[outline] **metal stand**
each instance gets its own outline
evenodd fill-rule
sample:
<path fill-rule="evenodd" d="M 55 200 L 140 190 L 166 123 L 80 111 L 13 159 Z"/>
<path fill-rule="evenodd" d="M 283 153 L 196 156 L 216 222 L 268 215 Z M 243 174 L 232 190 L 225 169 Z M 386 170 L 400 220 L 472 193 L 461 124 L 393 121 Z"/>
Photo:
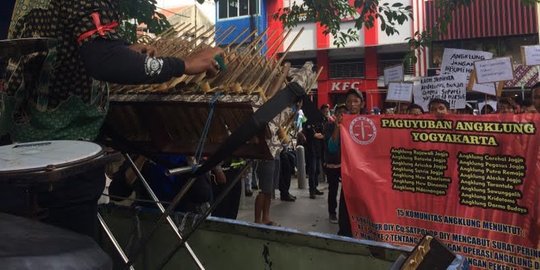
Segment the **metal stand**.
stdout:
<path fill-rule="evenodd" d="M 235 177 L 233 180 L 228 183 L 225 189 L 215 200 L 207 210 L 201 218 L 197 219 L 191 230 L 185 235 L 183 240 L 175 246 L 174 250 L 169 253 L 165 258 L 160 265 L 159 269 L 163 269 L 166 265 L 172 258 L 174 255 L 197 229 L 202 223 L 215 209 L 236 184 L 240 180 L 247 169 L 252 165 L 253 161 L 248 161 Z"/>
<path fill-rule="evenodd" d="M 252 162 L 248 162 L 234 180 L 229 183 L 225 189 L 205 213 L 203 218 L 197 220 L 191 231 L 182 238 L 170 216 L 180 201 L 187 193 L 198 177 L 209 171 L 232 154 L 237 149 L 266 127 L 266 124 L 270 121 L 287 106 L 294 103 L 300 98 L 305 98 L 305 92 L 297 83 L 290 83 L 287 87 L 275 95 L 253 114 L 251 118 L 233 132 L 221 146 L 201 166 L 191 170 L 189 180 L 182 188 L 167 208 L 160 206 L 162 213 L 160 217 L 149 232 L 147 236 L 143 238 L 138 246 L 132 254 L 131 259 L 127 264 L 131 266 L 143 250 L 158 229 L 160 223 L 166 219 L 175 229 L 180 240 L 179 244 L 175 247 L 173 251 L 166 256 L 159 269 L 162 269 L 182 246 L 189 247 L 186 241 L 207 217 L 217 206 L 230 191 L 236 183 L 240 180 L 241 176 Z M 153 198 L 158 203 L 157 199 L 140 173 L 137 168 L 135 168 L 138 175 Z M 168 171 L 171 174 L 178 174 L 186 171 L 184 167 L 177 170 Z M 128 157 L 126 158 L 134 165 L 133 161 Z"/>
<path fill-rule="evenodd" d="M 143 184 L 145 188 L 158 207 L 162 214 L 165 214 L 165 209 L 157 197 L 144 177 L 132 159 L 126 152 L 124 156 L 130 163 L 133 169 L 136 173 L 139 179 Z M 205 268 L 197 257 L 192 249 L 188 243 L 183 239 L 182 235 L 177 226 L 172 219 L 168 213 L 166 219 L 168 223 L 177 236 L 181 243 L 185 246 L 187 250 L 194 262 L 198 267 L 199 269 L 204 270 Z M 134 260 L 134 259 L 129 263 L 127 260 L 126 263 L 131 264 Z"/>
<path fill-rule="evenodd" d="M 97 216 L 100 223 L 100 224 L 116 249 L 124 262 L 124 263 L 128 264 L 129 260 L 127 256 L 118 242 L 112 233 L 112 232 L 105 222 L 100 213 L 98 213 Z M 129 268 L 130 270 L 134 270 L 134 267 L 130 265 Z"/>

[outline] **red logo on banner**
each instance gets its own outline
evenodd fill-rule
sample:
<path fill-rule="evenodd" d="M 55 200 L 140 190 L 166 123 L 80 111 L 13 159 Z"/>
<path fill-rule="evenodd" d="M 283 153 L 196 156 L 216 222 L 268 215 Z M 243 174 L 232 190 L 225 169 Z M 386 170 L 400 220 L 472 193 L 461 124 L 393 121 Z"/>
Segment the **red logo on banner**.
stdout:
<path fill-rule="evenodd" d="M 372 120 L 368 118 L 363 116 L 359 116 L 352 121 L 349 127 L 349 131 L 350 135 L 355 142 L 359 144 L 364 145 L 371 144 L 375 140 L 377 133 L 377 129 L 375 124 Z"/>

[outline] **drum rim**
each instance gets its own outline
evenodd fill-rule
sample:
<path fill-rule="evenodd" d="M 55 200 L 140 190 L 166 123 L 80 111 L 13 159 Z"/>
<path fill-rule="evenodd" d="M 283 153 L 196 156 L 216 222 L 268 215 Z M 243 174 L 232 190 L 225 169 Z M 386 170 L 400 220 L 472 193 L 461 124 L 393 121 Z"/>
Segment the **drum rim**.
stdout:
<path fill-rule="evenodd" d="M 32 143 L 49 142 L 56 141 L 73 141 L 91 143 L 96 145 L 100 147 L 100 151 L 94 155 L 83 158 L 73 161 L 63 163 L 56 165 L 51 164 L 39 167 L 27 169 L 21 169 L 6 171 L 0 171 L 0 176 L 5 175 L 3 176 L 22 174 L 28 174 L 40 172 L 48 172 L 55 171 L 63 169 L 93 160 L 101 157 L 105 155 L 106 151 L 103 146 L 97 143 L 88 141 L 68 140 L 49 140 L 45 141 L 38 141 Z M 24 143 L 17 143 L 14 145 L 22 144 Z M 25 142 L 27 143 L 31 143 L 33 142 Z M 52 166 L 49 170 L 49 166 Z"/>

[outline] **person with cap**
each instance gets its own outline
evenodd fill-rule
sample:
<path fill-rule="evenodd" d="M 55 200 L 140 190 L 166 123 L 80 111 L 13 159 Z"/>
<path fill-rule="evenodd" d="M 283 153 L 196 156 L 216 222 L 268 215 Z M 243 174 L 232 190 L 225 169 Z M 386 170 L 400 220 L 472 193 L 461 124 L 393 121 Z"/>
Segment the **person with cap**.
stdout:
<path fill-rule="evenodd" d="M 329 124 L 326 131 L 327 137 L 326 142 L 325 140 L 328 156 L 333 160 L 327 159 L 326 163 L 337 165 L 331 167 L 337 167 L 339 164 L 339 178 L 341 178 L 341 159 L 340 128 L 342 117 L 336 118 L 336 123 Z M 347 113 L 353 115 L 365 114 L 365 103 L 364 98 L 361 92 L 355 89 L 349 89 L 346 95 L 346 100 L 345 105 Z M 339 211 L 338 220 L 339 228 L 338 235 L 352 237 L 352 233 L 350 220 L 344 195 L 346 191 L 342 186 L 339 204 Z M 333 224 L 335 221 L 335 216 L 333 216 L 331 197 L 329 197 L 329 219 Z M 329 183 L 334 180 L 329 179 Z M 333 176 L 331 177 L 335 178 L 337 177 Z"/>

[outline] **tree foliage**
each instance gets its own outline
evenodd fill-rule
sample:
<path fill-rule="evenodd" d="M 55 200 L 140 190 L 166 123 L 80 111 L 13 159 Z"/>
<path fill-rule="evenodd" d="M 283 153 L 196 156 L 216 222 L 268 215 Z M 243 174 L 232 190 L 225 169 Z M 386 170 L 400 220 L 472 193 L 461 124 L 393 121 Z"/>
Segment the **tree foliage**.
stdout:
<path fill-rule="evenodd" d="M 119 0 L 120 15 L 123 22 L 121 30 L 123 35 L 128 41 L 136 41 L 136 33 L 137 25 L 141 23 L 146 24 L 150 32 L 158 34 L 170 27 L 170 25 L 165 16 L 157 11 L 156 0 Z"/>
<path fill-rule="evenodd" d="M 399 2 L 392 1 L 393 5 L 388 3 L 390 1 L 370 0 L 354 0 L 352 4 L 347 0 L 306 0 L 302 3 L 298 4 L 293 0 L 291 0 L 291 6 L 279 10 L 278 13 L 274 14 L 274 18 L 281 20 L 286 27 L 293 27 L 301 23 L 303 18 L 308 18 L 320 23 L 326 34 L 331 34 L 334 38 L 334 43 L 338 46 L 342 46 L 348 42 L 358 40 L 358 31 L 364 27 L 373 28 L 375 20 L 378 20 L 380 29 L 388 35 L 398 34 L 397 26 L 413 19 L 413 11 L 411 6 L 406 6 Z M 406 63 L 416 62 L 415 50 L 431 45 L 432 40 L 436 39 L 442 34 L 446 33 L 448 25 L 452 20 L 452 15 L 454 11 L 460 8 L 469 6 L 474 0 L 435 0 L 436 6 L 442 16 L 435 18 L 434 25 L 423 31 L 417 31 L 410 37 L 405 40 L 409 46 L 410 50 L 405 59 Z M 346 20 L 350 20 L 354 21 L 355 29 L 349 29 L 343 32 L 341 28 L 341 23 Z M 525 4 L 533 4 L 540 3 L 540 0 L 520 0 Z"/>
<path fill-rule="evenodd" d="M 413 18 L 412 6 L 404 6 L 400 1 L 393 4 L 385 3 L 379 3 L 379 0 L 355 0 L 352 6 L 348 0 L 338 0 L 334 1 L 320 0 L 307 0 L 300 4 L 291 1 L 292 5 L 278 10 L 278 13 L 274 14 L 274 18 L 282 21 L 285 27 L 294 27 L 304 19 L 313 20 L 320 23 L 324 29 L 324 33 L 334 36 L 334 43 L 339 46 L 342 46 L 348 42 L 358 40 L 358 31 L 364 27 L 371 28 L 375 25 L 375 20 L 378 20 L 382 31 L 389 35 L 398 34 L 397 26 Z M 347 31 L 342 31 L 341 27 L 342 21 L 350 21 L 354 22 L 354 28 L 347 29 Z"/>
<path fill-rule="evenodd" d="M 374 27 L 376 19 L 381 30 L 390 36 L 399 33 L 397 26 L 414 19 L 412 7 L 403 4 L 399 1 L 371 0 L 305 0 L 299 4 L 295 0 L 290 0 L 291 6 L 280 9 L 273 17 L 282 21 L 285 27 L 294 27 L 306 20 L 318 22 L 324 29 L 324 33 L 332 35 L 337 46 L 342 46 L 351 41 L 357 41 L 359 37 L 359 32 L 363 27 L 368 28 Z M 459 8 L 468 6 L 475 0 L 435 0 L 436 7 L 441 15 L 435 19 L 434 25 L 423 31 L 417 31 L 410 37 L 406 39 L 410 49 L 406 59 L 406 63 L 416 62 L 415 50 L 430 46 L 432 41 L 447 31 L 448 24 L 452 21 L 452 13 Z M 151 32 L 159 33 L 170 26 L 165 17 L 156 11 L 156 0 L 120 0 L 122 17 L 126 19 L 136 18 L 138 23 L 143 22 L 147 24 Z M 134 40 L 136 25 L 128 22 L 125 26 L 127 36 Z M 343 31 L 341 27 L 344 21 L 354 21 L 354 27 Z M 522 3 L 528 5 L 540 3 L 540 0 L 521 0 Z M 201 4 L 208 0 L 195 0 Z"/>

